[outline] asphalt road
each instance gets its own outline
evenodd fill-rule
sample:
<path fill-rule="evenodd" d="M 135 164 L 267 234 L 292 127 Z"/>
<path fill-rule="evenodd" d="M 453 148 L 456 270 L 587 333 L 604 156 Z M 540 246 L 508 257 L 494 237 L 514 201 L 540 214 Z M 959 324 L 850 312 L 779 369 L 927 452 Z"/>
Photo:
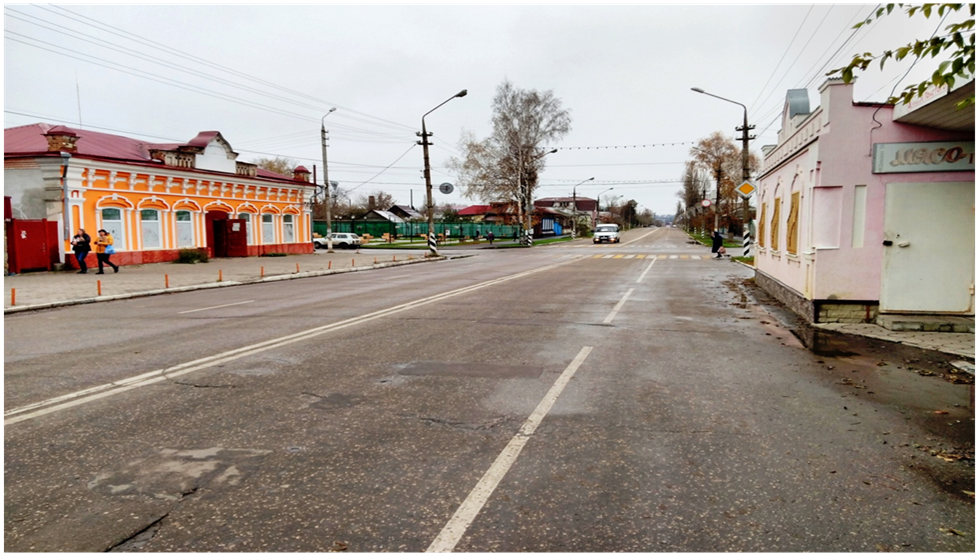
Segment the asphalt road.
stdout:
<path fill-rule="evenodd" d="M 729 261 L 715 261 L 677 230 L 630 230 L 619 245 L 575 245 L 495 250 L 434 264 L 146 298 L 7 316 L 5 320 L 4 548 L 8 551 L 468 551 L 472 552 L 751 551 L 974 551 L 974 473 L 960 461 L 943 461 L 919 448 L 975 432 L 967 389 L 908 372 L 896 383 L 892 371 L 808 351 L 750 297 L 750 270 Z M 917 393 L 891 404 L 851 385 L 868 379 L 875 389 Z"/>

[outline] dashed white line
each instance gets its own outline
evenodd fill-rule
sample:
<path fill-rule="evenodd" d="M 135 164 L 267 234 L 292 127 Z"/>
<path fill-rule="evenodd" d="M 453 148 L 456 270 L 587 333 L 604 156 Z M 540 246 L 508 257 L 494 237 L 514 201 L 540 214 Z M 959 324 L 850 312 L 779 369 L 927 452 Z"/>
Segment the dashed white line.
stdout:
<path fill-rule="evenodd" d="M 654 264 L 656 260 L 657 259 L 653 258 L 648 266 L 647 266 L 645 270 L 637 280 L 636 283 L 640 283 L 644 278 Z"/>
<path fill-rule="evenodd" d="M 613 309 L 603 322 L 603 324 L 610 324 L 616 315 L 634 290 L 635 289 L 629 289 L 618 303 Z"/>
<path fill-rule="evenodd" d="M 454 549 L 489 498 L 505 476 L 536 429 L 550 410 L 573 376 L 593 348 L 589 346 L 585 346 L 555 382 L 534 411 L 528 418 L 483 476 L 425 552 L 450 552 Z"/>
<path fill-rule="evenodd" d="M 178 312 L 177 314 L 185 314 L 214 309 L 232 306 L 245 304 L 255 302 L 253 300 L 246 301 L 226 304 L 222 305 L 203 308 Z"/>

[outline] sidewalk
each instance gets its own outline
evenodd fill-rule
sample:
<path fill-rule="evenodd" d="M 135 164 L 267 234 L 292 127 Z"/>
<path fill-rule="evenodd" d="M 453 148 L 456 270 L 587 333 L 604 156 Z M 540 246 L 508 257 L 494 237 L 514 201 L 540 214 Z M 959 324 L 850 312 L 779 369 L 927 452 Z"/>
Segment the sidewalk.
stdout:
<path fill-rule="evenodd" d="M 312 254 L 277 257 L 252 257 L 211 259 L 208 263 L 190 264 L 163 263 L 121 266 L 117 274 L 108 266 L 104 275 L 95 274 L 98 270 L 94 257 L 89 257 L 89 272 L 83 275 L 72 272 L 34 272 L 4 277 L 4 314 L 23 311 L 207 288 L 236 286 L 241 284 L 273 281 L 380 268 L 441 260 L 446 257 L 427 259 L 425 251 L 407 251 L 395 255 L 374 253 L 370 251 L 337 250 L 333 253 L 320 252 Z"/>

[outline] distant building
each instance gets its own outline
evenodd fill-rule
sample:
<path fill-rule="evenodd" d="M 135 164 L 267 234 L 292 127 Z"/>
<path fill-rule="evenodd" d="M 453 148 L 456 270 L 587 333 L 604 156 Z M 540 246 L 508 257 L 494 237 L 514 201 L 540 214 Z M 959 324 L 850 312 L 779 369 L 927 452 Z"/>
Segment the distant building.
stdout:
<path fill-rule="evenodd" d="M 40 123 L 5 129 L 4 154 L 4 190 L 11 198 L 13 218 L 58 220 L 59 234 L 63 235 L 65 204 L 69 207 L 67 218 L 69 235 L 84 227 L 92 237 L 102 227 L 113 235 L 117 252 L 114 260 L 123 265 L 175 260 L 181 248 L 206 249 L 211 257 L 252 256 L 270 252 L 312 253 L 310 212 L 306 203 L 314 188 L 307 169 L 299 166 L 291 177 L 275 174 L 240 160 L 228 141 L 217 131 L 202 132 L 186 143 L 157 144 L 112 134 Z M 74 266 L 74 259 L 63 255 L 70 250 L 69 237 L 61 237 L 61 260 Z"/>
<path fill-rule="evenodd" d="M 395 205 L 389 208 L 389 212 L 395 215 L 405 221 L 411 221 L 424 220 L 426 217 L 410 206 L 400 205 Z"/>
<path fill-rule="evenodd" d="M 877 322 L 886 326 L 890 314 L 975 316 L 975 107 L 957 110 L 956 103 L 974 93 L 974 80 L 959 84 L 955 90 L 934 90 L 907 106 L 853 101 L 853 87 L 833 78 L 820 87 L 820 106 L 810 111 L 807 90 L 788 91 L 777 145 L 765 147 L 756 201 L 758 208 L 757 249 L 755 260 L 757 283 L 811 322 Z"/>

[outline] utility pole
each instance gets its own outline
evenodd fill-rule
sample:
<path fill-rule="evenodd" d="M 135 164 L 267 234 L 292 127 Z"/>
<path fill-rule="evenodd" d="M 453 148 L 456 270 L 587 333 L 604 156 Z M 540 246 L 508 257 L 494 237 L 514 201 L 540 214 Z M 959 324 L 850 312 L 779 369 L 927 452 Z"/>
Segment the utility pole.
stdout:
<path fill-rule="evenodd" d="M 427 138 L 432 135 L 427 130 L 425 122 L 425 117 L 443 105 L 455 98 L 460 98 L 467 95 L 467 90 L 464 89 L 443 102 L 422 116 L 422 130 L 420 134 L 422 139 L 419 143 L 423 146 L 424 174 L 426 184 L 427 200 L 428 240 L 429 251 L 428 256 L 433 257 L 439 256 L 438 255 L 434 224 L 434 207 L 432 193 L 431 174 L 429 152 L 428 148 L 430 144 Z"/>
<path fill-rule="evenodd" d="M 715 231 L 719 229 L 719 215 L 721 192 L 722 169 L 719 160 L 716 170 L 717 173 L 716 178 L 716 196 L 714 210 L 714 229 Z"/>
<path fill-rule="evenodd" d="M 749 136 L 749 130 L 754 129 L 754 125 L 749 126 L 747 112 L 745 107 L 743 125 L 739 127 L 736 127 L 736 131 L 741 131 L 742 151 L 742 183 L 748 182 L 750 178 L 749 157 L 749 141 L 757 137 L 753 135 Z M 750 256 L 751 244 L 751 239 L 754 233 L 751 228 L 750 221 L 749 198 L 743 195 L 742 216 L 743 225 L 742 234 L 744 251 L 742 256 L 746 257 Z"/>
<path fill-rule="evenodd" d="M 332 234 L 332 220 L 331 201 L 330 182 L 328 177 L 327 154 L 327 132 L 325 129 L 325 117 L 336 110 L 335 106 L 326 113 L 321 120 L 321 138 L 322 154 L 324 170 L 324 197 L 326 205 L 327 233 L 327 249 L 328 253 L 333 253 Z"/>

